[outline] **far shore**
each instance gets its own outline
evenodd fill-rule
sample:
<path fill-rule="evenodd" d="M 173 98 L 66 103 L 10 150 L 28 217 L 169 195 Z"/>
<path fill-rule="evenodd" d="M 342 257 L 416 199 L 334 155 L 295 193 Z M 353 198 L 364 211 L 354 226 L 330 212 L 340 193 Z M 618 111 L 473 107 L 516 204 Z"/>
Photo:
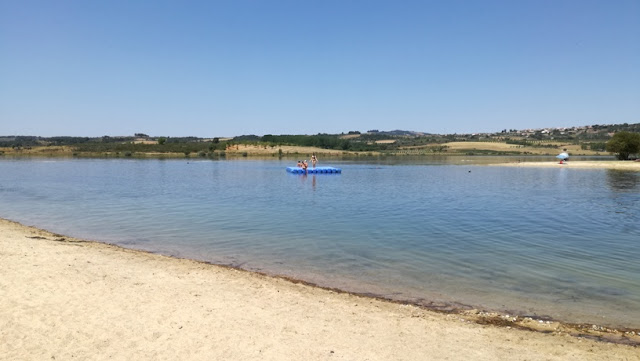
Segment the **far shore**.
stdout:
<path fill-rule="evenodd" d="M 556 322 L 485 313 L 478 310 L 448 313 L 336 291 L 275 277 L 183 259 L 173 258 L 65 236 L 0 219 L 0 358 L 11 360 L 121 359 L 154 360 L 445 360 L 640 360 L 640 335 L 637 330 L 614 330 L 594 325 L 569 325 Z"/>
<path fill-rule="evenodd" d="M 556 159 L 555 161 L 541 162 L 518 162 L 500 163 L 490 164 L 496 166 L 537 168 L 573 168 L 596 169 L 612 169 L 621 170 L 640 171 L 640 161 L 568 161 L 561 164 Z"/>
<path fill-rule="evenodd" d="M 230 144 L 224 149 L 209 150 L 204 142 L 192 148 L 187 152 L 153 151 L 137 151 L 133 149 L 117 151 L 113 149 L 102 151 L 80 151 L 75 147 L 67 145 L 63 146 L 37 146 L 20 148 L 0 147 L 0 156 L 27 156 L 96 158 L 111 157 L 158 158 L 194 158 L 243 157 L 258 158 L 291 157 L 309 157 L 314 153 L 323 158 L 350 157 L 369 157 L 373 156 L 396 157 L 417 156 L 421 157 L 442 156 L 520 156 L 524 157 L 537 156 L 547 156 L 551 158 L 563 149 L 567 149 L 574 156 L 600 156 L 609 154 L 590 150 L 585 150 L 574 144 L 561 144 L 557 148 L 537 147 L 508 144 L 504 142 L 457 142 L 441 143 L 442 149 L 434 149 L 432 145 L 408 146 L 389 151 L 358 151 L 335 149 L 327 149 L 307 146 L 289 145 Z M 384 140 L 376 143 L 385 144 Z M 150 143 L 141 140 L 139 143 Z"/>

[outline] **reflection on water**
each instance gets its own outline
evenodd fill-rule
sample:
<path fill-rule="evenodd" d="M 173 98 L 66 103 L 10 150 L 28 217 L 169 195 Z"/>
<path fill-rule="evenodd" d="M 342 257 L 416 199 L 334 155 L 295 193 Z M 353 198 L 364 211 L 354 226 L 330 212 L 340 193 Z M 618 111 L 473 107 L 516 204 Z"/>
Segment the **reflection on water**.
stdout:
<path fill-rule="evenodd" d="M 317 176 L 322 177 L 340 176 L 338 175 L 340 174 L 322 174 L 318 175 L 314 173 L 310 175 L 306 174 L 290 174 L 291 177 L 295 177 L 300 178 L 302 184 L 306 184 L 309 180 L 308 178 L 310 177 L 311 189 L 312 191 L 316 191 L 317 183 L 318 185 Z"/>
<path fill-rule="evenodd" d="M 620 226 L 625 233 L 633 233 L 637 231 L 637 225 L 640 224 L 640 212 L 637 211 L 640 209 L 640 172 L 634 172 L 614 170 L 607 170 L 607 183 L 611 191 L 610 198 L 615 205 L 614 210 L 618 215 Z"/>
<path fill-rule="evenodd" d="M 639 191 L 640 177 L 640 173 L 636 172 L 616 170 L 606 170 L 607 178 L 607 182 L 610 188 L 615 192 L 620 191 L 620 192 Z"/>
<path fill-rule="evenodd" d="M 493 309 L 551 316 L 570 321 L 640 327 L 640 319 L 630 321 L 629 314 L 640 314 L 640 204 L 637 173 L 559 168 L 517 168 L 474 166 L 488 161 L 483 157 L 411 158 L 324 161 L 343 169 L 343 174 L 294 175 L 284 172 L 290 161 L 132 160 L 0 160 L 0 216 L 75 236 L 111 242 L 137 248 L 305 279 L 322 285 L 416 301 L 456 302 Z"/>

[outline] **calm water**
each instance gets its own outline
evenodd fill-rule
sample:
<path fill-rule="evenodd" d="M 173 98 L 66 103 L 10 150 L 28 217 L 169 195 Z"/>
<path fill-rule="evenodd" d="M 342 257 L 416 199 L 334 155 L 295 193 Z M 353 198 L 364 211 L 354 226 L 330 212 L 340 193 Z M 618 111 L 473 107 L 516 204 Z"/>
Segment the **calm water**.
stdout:
<path fill-rule="evenodd" d="M 325 286 L 418 302 L 454 303 L 528 315 L 548 316 L 567 321 L 640 328 L 640 173 L 616 171 L 556 168 L 536 169 L 447 164 L 444 160 L 394 164 L 383 162 L 332 162 L 328 165 L 343 167 L 343 174 L 291 175 L 284 170 L 292 161 L 130 160 L 26 159 L 0 159 L 0 216 L 60 233 L 162 253 L 299 278 Z"/>

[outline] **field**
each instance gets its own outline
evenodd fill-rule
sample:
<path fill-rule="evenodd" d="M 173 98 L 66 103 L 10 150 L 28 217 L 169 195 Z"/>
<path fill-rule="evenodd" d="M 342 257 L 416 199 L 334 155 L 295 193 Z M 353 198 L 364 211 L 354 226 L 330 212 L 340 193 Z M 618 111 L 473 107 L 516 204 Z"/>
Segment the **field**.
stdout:
<path fill-rule="evenodd" d="M 556 155 L 566 149 L 570 155 L 608 155 L 608 153 L 581 149 L 580 145 L 572 144 L 547 142 L 534 145 L 507 144 L 506 142 L 480 142 L 458 141 L 457 142 L 439 143 L 414 146 L 404 146 L 384 152 L 362 152 L 289 145 L 243 144 L 230 144 L 223 150 L 219 149 L 212 152 L 207 148 L 207 143 L 189 143 L 194 145 L 188 155 L 182 152 L 137 151 L 133 150 L 128 152 L 122 151 L 117 152 L 110 150 L 91 152 L 82 152 L 71 146 L 39 146 L 16 149 L 8 147 L 0 148 L 0 155 L 59 156 L 122 156 L 179 157 L 218 156 L 223 153 L 228 156 L 254 156 L 258 157 L 273 156 L 297 156 L 309 158 L 314 152 L 319 155 L 330 156 L 377 155 L 381 154 L 396 155 L 463 154 L 472 155 L 489 155 L 502 154 L 525 155 Z M 392 144 L 395 140 L 378 140 L 377 144 Z"/>
<path fill-rule="evenodd" d="M 226 153 L 229 154 L 236 155 L 246 153 L 249 155 L 261 156 L 272 155 L 278 155 L 281 148 L 282 152 L 282 155 L 295 155 L 310 156 L 314 153 L 318 154 L 335 156 L 346 155 L 354 155 L 358 152 L 350 152 L 331 149 L 324 149 L 312 147 L 296 146 L 278 146 L 272 147 L 268 146 L 241 144 L 236 144 L 226 149 Z"/>
<path fill-rule="evenodd" d="M 560 143 L 544 143 L 545 147 L 539 146 L 508 144 L 505 142 L 466 142 L 451 142 L 440 144 L 434 144 L 422 146 L 407 147 L 403 147 L 402 151 L 407 154 L 418 153 L 418 154 L 426 152 L 432 149 L 439 149 L 438 153 L 458 154 L 460 153 L 467 154 L 472 153 L 477 154 L 504 153 L 537 155 L 555 155 L 565 150 L 572 155 L 606 155 L 609 153 L 605 153 L 581 149 L 580 145 Z"/>
<path fill-rule="evenodd" d="M 228 156 L 255 156 L 259 157 L 270 156 L 280 156 L 279 150 L 282 150 L 282 156 L 289 156 L 298 155 L 309 158 L 314 153 L 320 155 L 331 156 L 356 155 L 357 152 L 344 151 L 331 149 L 323 149 L 311 147 L 295 146 L 271 146 L 240 144 L 235 144 L 225 148 L 224 153 Z M 11 156 L 74 156 L 125 156 L 123 152 L 118 153 L 114 152 L 79 152 L 70 146 L 41 146 L 18 149 L 9 148 L 9 147 L 0 148 L 0 155 Z M 138 156 L 163 157 L 185 157 L 185 153 L 169 152 L 162 153 L 158 152 L 134 152 L 133 155 Z M 199 157 L 197 151 L 189 154 L 190 157 Z M 220 155 L 222 151 L 215 151 L 213 155 Z"/>

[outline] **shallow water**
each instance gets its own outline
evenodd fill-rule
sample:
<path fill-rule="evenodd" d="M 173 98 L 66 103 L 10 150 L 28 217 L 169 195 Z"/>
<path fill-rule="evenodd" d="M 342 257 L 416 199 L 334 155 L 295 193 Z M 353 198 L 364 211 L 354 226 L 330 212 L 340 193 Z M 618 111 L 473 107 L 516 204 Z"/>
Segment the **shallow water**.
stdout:
<path fill-rule="evenodd" d="M 554 168 L 513 168 L 470 165 L 482 158 L 456 158 L 453 166 L 448 159 L 337 161 L 322 166 L 341 166 L 343 174 L 294 175 L 284 172 L 290 161 L 252 160 L 0 159 L 0 216 L 63 234 L 118 244 L 124 246 L 293 277 L 331 287 L 423 303 L 434 302 L 454 303 L 526 315 L 548 316 L 565 321 L 640 328 L 640 210 L 640 172 Z"/>

